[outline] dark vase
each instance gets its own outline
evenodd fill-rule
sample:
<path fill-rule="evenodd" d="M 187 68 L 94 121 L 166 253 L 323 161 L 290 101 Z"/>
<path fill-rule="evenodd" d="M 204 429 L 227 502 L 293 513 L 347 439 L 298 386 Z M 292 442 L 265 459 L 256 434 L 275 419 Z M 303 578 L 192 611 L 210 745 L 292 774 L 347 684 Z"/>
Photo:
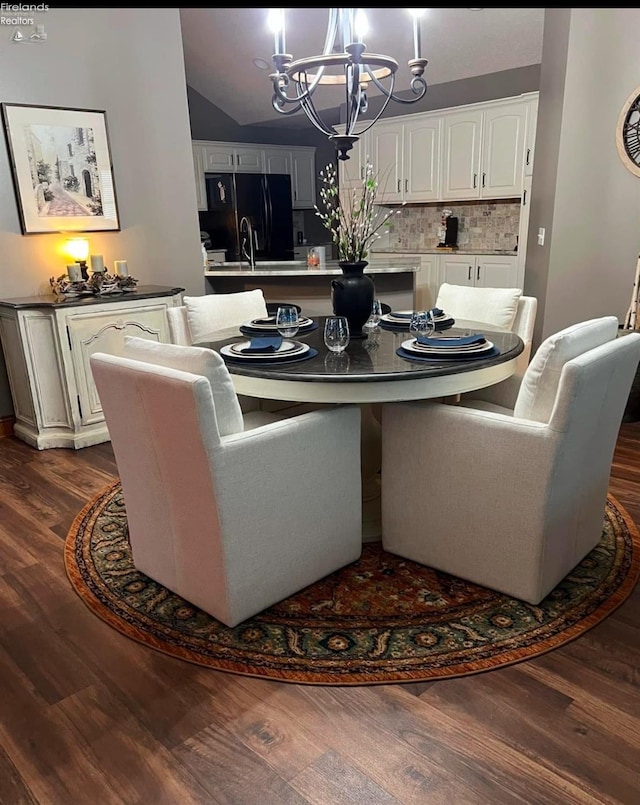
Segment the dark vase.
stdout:
<path fill-rule="evenodd" d="M 331 295 L 333 311 L 337 315 L 345 316 L 348 322 L 351 338 L 363 338 L 367 335 L 361 330 L 371 313 L 375 289 L 374 284 L 370 277 L 363 273 L 364 268 L 368 265 L 367 261 L 352 262 L 342 261 L 339 265 L 343 273 L 343 278 L 331 280 Z"/>

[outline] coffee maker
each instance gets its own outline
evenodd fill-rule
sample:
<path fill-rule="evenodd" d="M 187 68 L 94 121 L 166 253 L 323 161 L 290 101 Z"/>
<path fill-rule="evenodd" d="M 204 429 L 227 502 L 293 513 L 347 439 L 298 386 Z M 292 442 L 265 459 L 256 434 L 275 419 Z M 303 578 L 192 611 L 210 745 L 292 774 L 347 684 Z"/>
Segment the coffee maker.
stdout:
<path fill-rule="evenodd" d="M 437 248 L 457 249 L 458 227 L 458 217 L 453 216 L 453 211 L 445 209 L 442 213 L 441 224 L 438 230 L 439 241 Z"/>

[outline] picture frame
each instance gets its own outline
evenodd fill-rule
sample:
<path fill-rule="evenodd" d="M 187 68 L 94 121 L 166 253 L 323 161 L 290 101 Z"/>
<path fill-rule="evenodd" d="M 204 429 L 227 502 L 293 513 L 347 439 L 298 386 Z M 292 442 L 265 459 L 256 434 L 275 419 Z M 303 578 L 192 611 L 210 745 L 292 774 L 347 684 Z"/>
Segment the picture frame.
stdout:
<path fill-rule="evenodd" d="M 105 111 L 19 104 L 1 103 L 2 118 L 23 234 L 73 232 L 120 231 L 120 225 Z"/>

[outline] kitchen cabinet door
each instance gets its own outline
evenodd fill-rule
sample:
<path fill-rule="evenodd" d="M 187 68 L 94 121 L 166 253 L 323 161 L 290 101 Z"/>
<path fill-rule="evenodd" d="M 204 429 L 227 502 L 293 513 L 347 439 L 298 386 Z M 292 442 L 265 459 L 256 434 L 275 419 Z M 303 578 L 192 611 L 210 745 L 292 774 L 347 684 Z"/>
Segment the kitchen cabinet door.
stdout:
<path fill-rule="evenodd" d="M 248 146 L 226 143 L 212 142 L 202 146 L 204 161 L 205 171 L 241 172 L 264 173 L 262 148 L 255 146 Z"/>
<path fill-rule="evenodd" d="M 440 200 L 440 157 L 442 122 L 441 116 L 420 116 L 403 124 L 403 152 L 402 156 L 403 174 L 403 201 L 408 202 L 426 202 Z"/>
<path fill-rule="evenodd" d="M 506 198 L 520 196 L 522 192 L 524 138 L 526 119 L 526 103 L 511 103 L 488 107 L 484 112 L 482 147 L 482 173 L 480 185 L 480 198 Z"/>
<path fill-rule="evenodd" d="M 395 119 L 385 123 L 378 123 L 371 129 L 371 145 L 372 160 L 378 183 L 378 200 L 383 203 L 390 203 L 401 202 L 404 197 L 404 183 L 402 157 L 403 145 L 403 125 Z"/>
<path fill-rule="evenodd" d="M 443 151 L 442 196 L 443 200 L 456 200 L 480 198 L 480 184 L 479 180 L 483 113 L 476 109 L 469 109 L 464 111 L 445 115 L 443 123 Z"/>
<path fill-rule="evenodd" d="M 291 159 L 292 167 L 291 171 L 292 191 L 292 201 L 294 209 L 313 209 L 316 203 L 316 169 L 315 148 L 291 150 Z"/>
<path fill-rule="evenodd" d="M 477 287 L 515 288 L 523 286 L 518 280 L 518 260 L 516 255 L 503 255 L 443 254 L 439 256 L 440 262 L 440 282 L 446 282 L 450 284 Z"/>
<path fill-rule="evenodd" d="M 455 285 L 474 286 L 475 282 L 476 256 L 472 255 L 460 255 L 447 253 L 439 255 L 440 267 L 440 281 Z"/>
<path fill-rule="evenodd" d="M 531 97 L 527 102 L 526 126 L 525 143 L 524 172 L 524 176 L 532 176 L 534 156 L 537 123 L 538 107 L 538 96 L 536 93 L 535 97 Z"/>
<path fill-rule="evenodd" d="M 207 203 L 204 162 L 203 159 L 202 146 L 193 144 L 193 152 L 195 179 L 197 206 L 198 210 L 207 210 Z"/>
<path fill-rule="evenodd" d="M 264 165 L 265 173 L 270 174 L 282 174 L 291 175 L 292 171 L 291 150 L 284 148 L 270 148 L 264 150 Z"/>
<path fill-rule="evenodd" d="M 475 282 L 476 287 L 512 288 L 523 287 L 518 282 L 518 278 L 517 257 L 508 255 L 480 255 L 476 257 Z"/>

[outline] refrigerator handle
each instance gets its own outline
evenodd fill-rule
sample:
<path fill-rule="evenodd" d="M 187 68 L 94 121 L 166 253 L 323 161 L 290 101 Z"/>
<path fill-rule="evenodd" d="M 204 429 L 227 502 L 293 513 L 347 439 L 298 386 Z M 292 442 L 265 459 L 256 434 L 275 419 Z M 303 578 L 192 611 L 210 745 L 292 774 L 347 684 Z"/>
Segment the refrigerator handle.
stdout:
<path fill-rule="evenodd" d="M 264 212 L 266 225 L 265 230 L 265 236 L 266 240 L 265 247 L 266 251 L 270 253 L 272 245 L 270 235 L 272 229 L 273 221 L 272 204 L 270 190 L 267 181 L 266 175 L 263 175 L 262 179 Z"/>

